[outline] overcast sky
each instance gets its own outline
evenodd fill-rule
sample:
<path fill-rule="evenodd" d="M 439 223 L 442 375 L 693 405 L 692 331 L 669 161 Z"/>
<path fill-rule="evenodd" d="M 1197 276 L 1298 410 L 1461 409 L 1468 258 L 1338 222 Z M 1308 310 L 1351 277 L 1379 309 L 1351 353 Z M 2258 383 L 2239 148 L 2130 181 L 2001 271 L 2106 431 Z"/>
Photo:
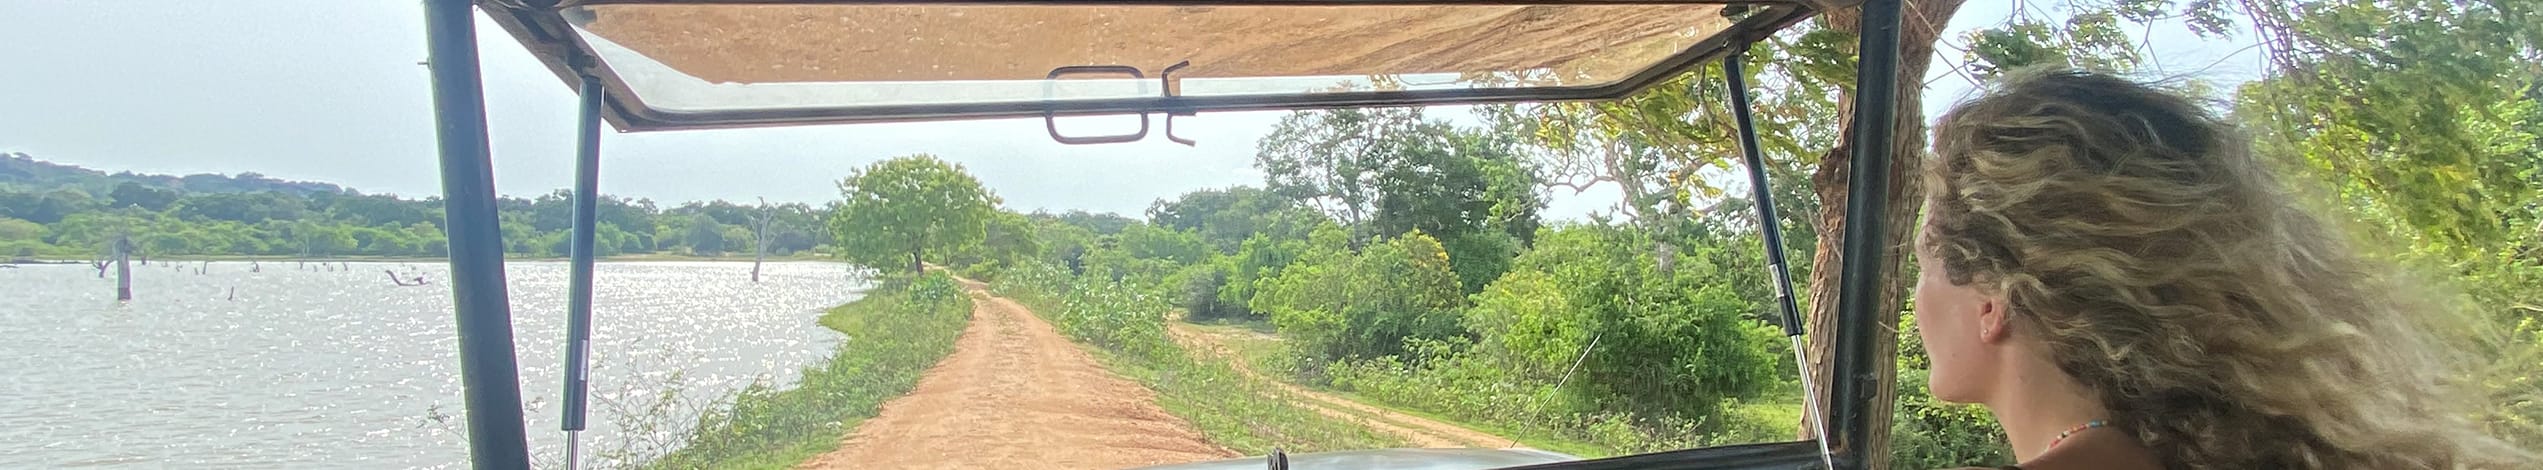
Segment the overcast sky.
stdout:
<path fill-rule="evenodd" d="M 276 178 L 330 182 L 370 192 L 417 196 L 439 194 L 438 168 L 419 2 L 303 0 L 245 2 L 0 0 L 0 150 L 101 170 L 175 174 L 259 172 Z M 836 199 L 835 181 L 856 167 L 888 157 L 926 152 L 963 164 L 1016 209 L 1082 209 L 1137 214 L 1154 200 L 1197 189 L 1261 183 L 1251 166 L 1255 143 L 1279 117 L 1279 113 L 1222 113 L 1179 119 L 1177 133 L 1201 142 L 1190 148 L 1155 138 L 1132 144 L 1069 146 L 1051 142 L 1038 119 L 615 134 L 603 138 L 602 191 L 669 202 L 710 199 L 818 202 Z M 478 23 L 498 189 L 508 195 L 534 195 L 570 186 L 575 103 L 573 91 L 482 16 Z M 2164 72 L 2233 83 L 2258 74 L 2262 60 L 2246 40 L 2200 41 L 2173 24 L 2153 29 L 2151 51 Z M 1926 105 L 1932 115 L 1961 97 L 1971 86 L 1938 62 Z M 2009 12 L 2004 5 L 1976 0 L 1953 23 L 1954 33 L 2001 22 Z M 1582 197 L 1558 196 L 1548 215 L 1567 219 L 1614 202 L 1607 190 Z"/>

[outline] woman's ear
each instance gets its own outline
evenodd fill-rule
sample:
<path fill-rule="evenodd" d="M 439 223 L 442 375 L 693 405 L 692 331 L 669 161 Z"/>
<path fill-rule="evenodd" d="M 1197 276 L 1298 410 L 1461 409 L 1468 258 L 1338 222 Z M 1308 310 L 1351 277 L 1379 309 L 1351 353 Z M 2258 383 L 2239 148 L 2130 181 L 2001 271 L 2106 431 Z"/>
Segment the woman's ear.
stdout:
<path fill-rule="evenodd" d="M 2010 338 L 2011 327 L 2004 303 L 1992 296 L 1979 301 L 1977 318 L 1980 329 L 1978 337 L 1982 342 L 1991 343 L 2000 343 Z"/>

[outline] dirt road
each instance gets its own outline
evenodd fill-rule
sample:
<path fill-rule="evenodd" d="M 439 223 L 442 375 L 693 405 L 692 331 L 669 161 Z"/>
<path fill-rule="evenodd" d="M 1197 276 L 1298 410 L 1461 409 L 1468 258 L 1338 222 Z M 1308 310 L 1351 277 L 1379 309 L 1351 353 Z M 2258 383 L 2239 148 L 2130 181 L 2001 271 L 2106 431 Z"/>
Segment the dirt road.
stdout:
<path fill-rule="evenodd" d="M 1238 372 L 1252 379 L 1276 385 L 1292 395 L 1307 398 L 1307 402 L 1300 403 L 1330 417 L 1363 423 L 1374 429 L 1403 437 L 1420 447 L 1447 448 L 1516 448 L 1514 440 L 1430 419 L 1401 413 L 1357 402 L 1346 398 L 1301 387 L 1260 374 L 1226 344 L 1226 334 L 1204 331 L 1181 321 L 1169 320 L 1169 334 L 1187 348 L 1229 360 Z"/>
<path fill-rule="evenodd" d="M 865 422 L 843 440 L 839 448 L 797 467 L 808 469 L 948 469 L 1009 468 L 1054 469 L 1112 469 L 1237 457 L 1236 453 L 1210 443 L 1188 423 L 1155 406 L 1152 394 L 1140 385 L 1110 373 L 1045 322 L 1011 300 L 987 295 L 977 283 L 965 282 L 975 303 L 974 318 L 957 340 L 955 351 L 929 370 L 911 393 L 883 404 L 877 417 Z"/>

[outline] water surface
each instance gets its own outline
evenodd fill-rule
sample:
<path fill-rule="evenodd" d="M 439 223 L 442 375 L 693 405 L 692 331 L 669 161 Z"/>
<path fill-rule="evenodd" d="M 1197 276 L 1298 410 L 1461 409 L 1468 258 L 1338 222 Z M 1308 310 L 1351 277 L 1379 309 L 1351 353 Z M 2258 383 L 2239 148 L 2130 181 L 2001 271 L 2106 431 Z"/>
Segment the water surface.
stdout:
<path fill-rule="evenodd" d="M 163 263 L 134 267 L 135 301 L 114 301 L 114 280 L 82 265 L 33 265 L 0 270 L 0 467 L 225 468 L 458 468 L 467 460 L 447 266 L 439 263 L 354 263 L 331 270 L 288 262 L 264 262 L 256 273 L 247 262 Z M 866 286 L 842 264 L 812 262 L 770 263 L 758 284 L 749 280 L 750 263 L 634 262 L 600 264 L 595 287 L 594 393 L 585 448 L 646 450 L 693 421 L 695 409 L 680 405 L 655 414 L 641 411 L 668 390 L 690 403 L 717 398 L 757 377 L 791 382 L 798 368 L 826 358 L 841 336 L 814 324 L 821 310 L 856 298 Z M 561 262 L 513 262 L 507 271 L 533 452 L 551 461 L 561 454 L 558 409 L 567 270 Z M 425 287 L 396 287 L 383 270 L 419 274 L 435 283 Z M 666 424 L 649 432 L 620 432 L 621 425 Z"/>

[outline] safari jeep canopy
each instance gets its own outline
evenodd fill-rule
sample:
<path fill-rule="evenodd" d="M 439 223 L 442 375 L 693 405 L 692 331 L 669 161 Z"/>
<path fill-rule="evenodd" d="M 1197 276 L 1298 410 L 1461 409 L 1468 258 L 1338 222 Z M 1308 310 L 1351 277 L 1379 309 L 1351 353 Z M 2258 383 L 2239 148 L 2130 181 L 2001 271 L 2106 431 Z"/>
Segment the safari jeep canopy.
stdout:
<path fill-rule="evenodd" d="M 1747 46 L 1820 12 L 1861 8 L 1863 18 L 1853 153 L 1837 332 L 1833 392 L 1811 415 L 1824 417 L 1822 439 L 1668 452 L 1530 466 L 1544 469 L 1677 468 L 1859 468 L 1869 430 L 1864 420 L 1873 389 L 1871 340 L 1882 203 L 1890 154 L 1900 0 L 1182 0 L 426 0 L 426 14 L 471 454 L 475 468 L 527 468 L 528 457 L 490 165 L 472 7 L 476 6 L 582 97 L 569 319 L 564 431 L 582 430 L 600 123 L 625 132 L 902 121 L 1137 114 L 1143 125 L 1136 135 L 1052 137 L 1068 144 L 1142 140 L 1151 113 L 1175 117 L 1205 112 L 1616 99 L 1713 59 L 1735 68 Z M 1765 191 L 1741 73 L 1732 72 L 1731 94 L 1755 191 Z M 1771 249 L 1788 334 L 1801 335 L 1779 249 Z M 1766 244 L 1781 244 L 1772 224 L 1764 224 Z M 1771 199 L 1760 197 L 1758 210 L 1773 221 Z M 577 458 L 569 438 L 568 466 Z"/>

